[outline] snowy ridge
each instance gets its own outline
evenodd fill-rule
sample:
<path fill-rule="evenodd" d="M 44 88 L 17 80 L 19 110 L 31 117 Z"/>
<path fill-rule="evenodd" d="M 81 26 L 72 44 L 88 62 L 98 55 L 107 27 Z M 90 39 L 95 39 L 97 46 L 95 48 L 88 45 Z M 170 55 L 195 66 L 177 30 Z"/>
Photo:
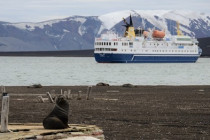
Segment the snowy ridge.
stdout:
<path fill-rule="evenodd" d="M 145 21 L 147 21 L 152 24 L 156 27 L 163 30 L 166 30 L 166 32 L 170 32 L 169 29 L 168 24 L 172 24 L 172 23 L 167 23 L 167 19 L 168 20 L 174 21 L 173 24 L 172 26 L 176 26 L 174 23 L 177 21 L 179 22 L 181 27 L 180 27 L 182 31 L 189 34 L 193 34 L 190 29 L 191 27 L 191 23 L 195 21 L 204 22 L 208 25 L 206 26 L 202 26 L 201 28 L 201 22 L 200 25 L 196 23 L 195 28 L 198 29 L 203 28 L 209 31 L 210 31 L 210 15 L 205 15 L 207 14 L 192 11 L 176 10 L 124 10 L 126 11 L 121 11 L 110 13 L 103 15 L 99 16 L 99 18 L 102 22 L 101 29 L 106 29 L 111 30 L 117 23 L 121 22 L 123 17 L 126 18 L 131 14 L 134 18 L 134 16 L 142 19 Z"/>
<path fill-rule="evenodd" d="M 122 21 L 123 16 L 124 18 L 128 17 L 131 13 L 131 12 L 133 13 L 132 11 L 128 10 L 125 11 L 122 11 L 109 13 L 104 15 L 102 15 L 98 17 L 100 21 L 101 20 L 102 21 L 104 28 L 108 29 L 109 30 L 116 24 L 120 22 L 121 21 Z"/>
<path fill-rule="evenodd" d="M 176 21 L 180 22 L 180 29 L 184 35 L 188 35 L 192 37 L 199 38 L 210 37 L 210 15 L 202 13 L 190 11 L 166 10 L 124 10 L 105 14 L 100 16 L 73 16 L 66 18 L 62 19 L 58 19 L 35 23 L 26 22 L 22 23 L 16 23 L 0 22 L 0 45 L 0 51 L 30 51 L 63 50 L 72 50 L 93 49 L 94 39 L 109 30 L 113 31 L 119 35 L 123 35 L 126 28 L 122 26 L 123 24 L 123 17 L 128 21 L 128 17 L 131 15 L 133 18 L 133 23 L 135 28 L 141 27 L 149 31 L 153 29 L 166 30 L 166 36 L 176 35 Z"/>
<path fill-rule="evenodd" d="M 86 20 L 87 19 L 80 17 L 75 16 L 77 17 L 73 17 L 62 19 L 58 19 L 41 22 L 35 23 L 28 22 L 16 23 L 7 23 L 3 25 L 7 25 L 14 26 L 20 29 L 32 31 L 36 29 L 35 28 L 45 29 L 44 28 L 44 26 L 51 26 L 56 23 L 58 23 L 64 21 L 68 21 L 66 20 L 71 21 L 71 20 L 73 21 L 80 22 L 82 25 Z"/>

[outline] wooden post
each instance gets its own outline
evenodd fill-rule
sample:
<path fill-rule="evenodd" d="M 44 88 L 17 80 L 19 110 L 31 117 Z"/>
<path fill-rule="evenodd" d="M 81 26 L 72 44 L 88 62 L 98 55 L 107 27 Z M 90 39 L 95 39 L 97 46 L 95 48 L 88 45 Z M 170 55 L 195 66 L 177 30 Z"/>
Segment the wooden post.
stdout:
<path fill-rule="evenodd" d="M 89 100 L 89 97 L 91 92 L 92 86 L 88 86 L 87 91 L 86 101 L 87 100 Z"/>
<path fill-rule="evenodd" d="M 61 88 L 61 95 L 63 95 L 63 90 Z"/>
<path fill-rule="evenodd" d="M 9 132 L 8 127 L 8 121 L 9 107 L 9 97 L 7 93 L 6 92 L 3 92 L 2 100 L 2 104 L 1 117 L 1 132 L 6 133 L 4 132 Z M 5 89 L 3 90 L 5 91 Z"/>
<path fill-rule="evenodd" d="M 67 100 L 67 91 L 64 91 L 63 95 L 65 99 L 66 98 Z"/>
<path fill-rule="evenodd" d="M 68 90 L 68 92 L 67 99 L 73 100 L 72 99 L 72 97 L 71 90 Z"/>
<path fill-rule="evenodd" d="M 1 92 L 4 93 L 5 88 L 2 84 L 1 88 Z"/>
<path fill-rule="evenodd" d="M 77 100 L 81 100 L 81 91 L 78 91 L 78 95 Z"/>
<path fill-rule="evenodd" d="M 54 103 L 54 99 L 53 101 L 51 94 L 48 92 L 47 91 L 47 95 L 48 97 L 50 102 L 53 103 Z"/>

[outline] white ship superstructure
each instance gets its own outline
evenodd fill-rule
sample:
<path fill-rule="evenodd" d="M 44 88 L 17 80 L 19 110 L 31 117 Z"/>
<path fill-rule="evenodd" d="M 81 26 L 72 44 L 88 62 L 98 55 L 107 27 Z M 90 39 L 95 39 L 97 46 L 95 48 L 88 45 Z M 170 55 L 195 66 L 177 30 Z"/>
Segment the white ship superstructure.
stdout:
<path fill-rule="evenodd" d="M 168 62 L 196 62 L 201 54 L 202 50 L 198 47 L 198 43 L 197 39 L 182 35 L 178 29 L 178 35 L 174 36 L 166 37 L 164 32 L 155 30 L 151 32 L 144 31 L 143 29 L 138 29 L 134 30 L 132 19 L 130 16 L 130 24 L 125 21 L 126 25 L 124 25 L 126 29 L 124 37 L 120 37 L 116 34 L 112 32 L 108 32 L 100 37 L 95 39 L 95 49 L 94 53 L 96 61 L 100 63 L 144 63 L 155 62 L 159 63 Z"/>

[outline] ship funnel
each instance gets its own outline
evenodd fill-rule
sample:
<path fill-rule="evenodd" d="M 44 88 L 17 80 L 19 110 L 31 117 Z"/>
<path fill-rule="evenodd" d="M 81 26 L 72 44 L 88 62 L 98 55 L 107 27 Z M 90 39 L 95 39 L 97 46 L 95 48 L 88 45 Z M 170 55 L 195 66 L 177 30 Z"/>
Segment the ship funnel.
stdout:
<path fill-rule="evenodd" d="M 130 39 L 134 39 L 135 38 L 135 34 L 134 30 L 133 23 L 131 15 L 130 16 L 130 23 L 128 24 L 126 20 L 126 19 L 123 18 L 123 20 L 125 24 L 126 25 L 121 25 L 124 26 L 126 27 L 126 29 L 124 33 L 124 37 L 129 37 Z"/>

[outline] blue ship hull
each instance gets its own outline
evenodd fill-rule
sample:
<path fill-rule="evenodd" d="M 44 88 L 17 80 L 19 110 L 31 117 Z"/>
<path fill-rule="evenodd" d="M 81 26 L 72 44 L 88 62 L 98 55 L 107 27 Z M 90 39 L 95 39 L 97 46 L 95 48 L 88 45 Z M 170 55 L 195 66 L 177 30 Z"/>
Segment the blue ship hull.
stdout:
<path fill-rule="evenodd" d="M 199 57 L 199 55 L 151 55 L 153 54 L 148 55 L 124 54 L 115 54 L 95 53 L 94 56 L 95 56 L 95 60 L 99 63 L 195 63 Z"/>

